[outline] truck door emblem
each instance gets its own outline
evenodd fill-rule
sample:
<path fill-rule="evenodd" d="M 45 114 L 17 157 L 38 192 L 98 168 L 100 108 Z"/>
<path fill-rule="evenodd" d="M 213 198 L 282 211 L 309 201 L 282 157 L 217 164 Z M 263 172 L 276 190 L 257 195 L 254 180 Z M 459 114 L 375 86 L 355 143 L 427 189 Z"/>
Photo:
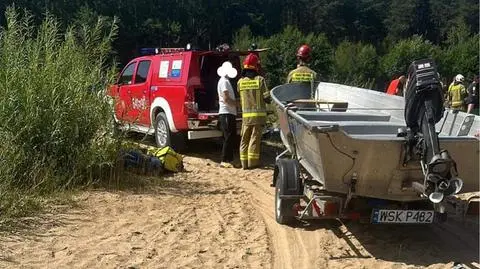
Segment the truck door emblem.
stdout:
<path fill-rule="evenodd" d="M 143 110 L 146 109 L 147 106 L 145 97 L 140 98 L 142 99 L 132 98 L 132 105 L 133 109 Z"/>

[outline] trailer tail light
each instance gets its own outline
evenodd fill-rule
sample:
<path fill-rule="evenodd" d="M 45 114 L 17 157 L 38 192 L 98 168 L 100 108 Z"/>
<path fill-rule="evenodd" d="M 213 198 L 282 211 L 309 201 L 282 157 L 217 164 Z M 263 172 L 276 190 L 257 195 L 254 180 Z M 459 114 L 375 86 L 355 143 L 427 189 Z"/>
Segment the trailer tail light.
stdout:
<path fill-rule="evenodd" d="M 349 219 L 354 220 L 359 220 L 361 218 L 361 214 L 357 212 L 351 212 L 346 214 Z"/>
<path fill-rule="evenodd" d="M 338 204 L 336 202 L 328 201 L 324 204 L 324 215 L 329 216 L 333 216 L 338 215 L 339 210 L 338 209 Z"/>
<path fill-rule="evenodd" d="M 330 216 L 338 216 L 339 214 L 339 206 L 338 202 L 330 200 L 325 200 L 318 198 L 316 198 L 314 203 L 312 203 L 313 211 L 312 209 L 313 216 L 325 216 L 323 217 Z"/>

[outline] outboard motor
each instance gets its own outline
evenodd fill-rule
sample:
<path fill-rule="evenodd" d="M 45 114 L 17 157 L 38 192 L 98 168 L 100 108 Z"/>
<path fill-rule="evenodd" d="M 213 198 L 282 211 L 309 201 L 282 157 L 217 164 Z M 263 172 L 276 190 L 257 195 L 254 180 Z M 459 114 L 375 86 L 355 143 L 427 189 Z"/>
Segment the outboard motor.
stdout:
<path fill-rule="evenodd" d="M 430 59 L 422 59 L 411 63 L 408 70 L 405 92 L 405 119 L 407 127 L 406 140 L 407 138 L 407 156 L 417 155 L 420 159 L 422 170 L 425 176 L 423 185 L 417 182 L 413 183 L 413 188 L 428 197 L 431 202 L 435 204 L 442 202 L 445 196 L 453 195 L 459 192 L 463 185 L 463 181 L 456 176 L 458 175 L 455 162 L 446 150 L 441 150 L 439 144 L 438 135 L 435 129 L 435 124 L 439 122 L 444 115 L 443 97 L 441 86 L 436 67 L 434 61 Z"/>

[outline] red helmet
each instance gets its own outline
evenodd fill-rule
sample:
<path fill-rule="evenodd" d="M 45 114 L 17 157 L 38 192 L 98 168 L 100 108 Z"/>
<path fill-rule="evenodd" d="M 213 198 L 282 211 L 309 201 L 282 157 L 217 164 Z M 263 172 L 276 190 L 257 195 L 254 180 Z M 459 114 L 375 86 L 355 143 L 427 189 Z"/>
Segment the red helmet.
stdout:
<path fill-rule="evenodd" d="M 311 48 L 308 45 L 304 44 L 306 45 L 302 45 L 298 50 L 296 56 L 304 60 L 308 60 L 310 57 Z"/>
<path fill-rule="evenodd" d="M 259 60 L 258 56 L 253 53 L 249 53 L 245 58 L 243 62 L 243 68 L 246 69 L 251 69 L 259 71 L 258 70 Z"/>

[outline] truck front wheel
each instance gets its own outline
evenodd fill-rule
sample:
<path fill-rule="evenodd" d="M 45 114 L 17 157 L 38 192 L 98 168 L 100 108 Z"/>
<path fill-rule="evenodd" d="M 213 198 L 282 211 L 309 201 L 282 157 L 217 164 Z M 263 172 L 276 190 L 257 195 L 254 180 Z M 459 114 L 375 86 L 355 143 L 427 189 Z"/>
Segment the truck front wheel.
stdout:
<path fill-rule="evenodd" d="M 168 121 L 164 112 L 160 112 L 157 116 L 155 122 L 155 139 L 157 147 L 162 148 L 166 146 L 172 147 L 175 151 L 179 152 L 183 152 L 186 148 L 186 137 L 184 132 L 172 133 L 169 126 Z"/>
<path fill-rule="evenodd" d="M 166 146 L 171 146 L 171 135 L 170 130 L 166 116 L 164 112 L 160 112 L 156 117 L 155 122 L 155 139 L 157 146 L 157 147 L 162 148 Z"/>

